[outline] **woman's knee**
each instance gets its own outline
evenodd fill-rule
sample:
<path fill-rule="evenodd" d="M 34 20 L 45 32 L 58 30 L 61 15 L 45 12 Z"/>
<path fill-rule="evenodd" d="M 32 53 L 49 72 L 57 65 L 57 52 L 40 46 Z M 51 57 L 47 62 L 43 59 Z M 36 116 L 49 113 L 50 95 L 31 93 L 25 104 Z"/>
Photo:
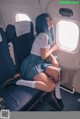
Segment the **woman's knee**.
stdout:
<path fill-rule="evenodd" d="M 52 85 L 48 85 L 47 92 L 52 92 L 55 88 L 55 83 L 50 84 Z"/>
<path fill-rule="evenodd" d="M 54 79 L 55 83 L 58 83 L 60 79 L 60 73 L 58 69 L 57 70 L 56 68 L 54 77 L 55 81 Z"/>
<path fill-rule="evenodd" d="M 58 81 L 59 83 L 60 73 L 59 71 L 58 68 L 51 66 L 49 66 L 46 70 L 46 72 L 49 76 L 53 76 L 57 83 Z"/>

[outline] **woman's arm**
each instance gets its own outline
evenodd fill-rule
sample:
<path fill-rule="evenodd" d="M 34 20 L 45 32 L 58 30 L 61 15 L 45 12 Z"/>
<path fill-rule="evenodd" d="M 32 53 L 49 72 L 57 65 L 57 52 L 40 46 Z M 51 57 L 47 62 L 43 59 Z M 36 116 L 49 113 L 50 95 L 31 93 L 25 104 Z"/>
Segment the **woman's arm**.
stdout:
<path fill-rule="evenodd" d="M 50 50 L 46 48 L 41 48 L 41 57 L 43 60 L 47 59 L 54 50 L 52 46 L 52 48 Z"/>
<path fill-rule="evenodd" d="M 52 46 L 54 50 L 53 52 L 58 50 L 58 46 L 56 44 Z"/>
<path fill-rule="evenodd" d="M 49 56 L 53 66 L 58 67 L 59 66 L 58 62 L 55 57 L 51 54 L 50 56 Z"/>
<path fill-rule="evenodd" d="M 49 51 L 47 48 L 41 48 L 41 58 L 44 60 L 48 58 L 49 58 L 49 59 L 51 62 L 53 66 L 58 67 L 58 63 L 56 59 L 52 54 L 53 51 L 54 53 L 55 49 L 53 46 Z"/>
<path fill-rule="evenodd" d="M 41 58 L 44 60 L 48 58 L 52 53 L 58 49 L 58 47 L 59 46 L 55 45 L 53 46 L 49 49 L 45 48 L 41 48 Z"/>

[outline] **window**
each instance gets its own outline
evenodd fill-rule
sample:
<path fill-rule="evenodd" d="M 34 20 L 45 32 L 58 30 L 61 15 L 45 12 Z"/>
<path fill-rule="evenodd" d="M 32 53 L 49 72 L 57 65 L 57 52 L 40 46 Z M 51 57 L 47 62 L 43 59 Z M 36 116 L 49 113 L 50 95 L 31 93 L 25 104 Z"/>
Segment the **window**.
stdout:
<path fill-rule="evenodd" d="M 56 30 L 57 35 L 56 33 L 57 37 L 57 41 L 59 46 L 63 49 L 67 51 L 73 51 L 77 48 L 79 36 L 79 28 L 76 23 L 70 22 L 71 21 L 62 20 L 58 22 L 57 25 L 57 30 L 56 28 L 57 32 Z"/>
<path fill-rule="evenodd" d="M 15 18 L 16 22 L 21 21 L 26 21 L 24 20 L 30 21 L 31 21 L 31 20 L 28 15 L 20 13 L 16 14 Z"/>

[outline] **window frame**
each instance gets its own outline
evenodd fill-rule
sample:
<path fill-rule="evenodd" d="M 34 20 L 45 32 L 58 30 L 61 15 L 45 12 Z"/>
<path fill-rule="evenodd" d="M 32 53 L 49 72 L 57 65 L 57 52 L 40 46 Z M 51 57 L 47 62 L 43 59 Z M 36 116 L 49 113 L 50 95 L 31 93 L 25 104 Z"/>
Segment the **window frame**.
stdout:
<path fill-rule="evenodd" d="M 56 23 L 55 27 L 56 31 L 55 35 L 56 37 L 56 42 L 59 48 L 59 50 L 61 50 L 65 52 L 74 54 L 75 53 L 79 50 L 79 45 L 80 47 L 79 43 L 80 31 L 80 26 L 78 21 L 71 20 L 67 19 L 56 19 L 55 25 Z M 64 48 L 59 45 L 58 37 L 57 34 L 58 36 L 57 29 L 57 24 L 61 21 L 67 21 L 75 23 L 78 27 L 79 29 L 79 33 L 77 46 L 74 50 L 70 51 Z"/>

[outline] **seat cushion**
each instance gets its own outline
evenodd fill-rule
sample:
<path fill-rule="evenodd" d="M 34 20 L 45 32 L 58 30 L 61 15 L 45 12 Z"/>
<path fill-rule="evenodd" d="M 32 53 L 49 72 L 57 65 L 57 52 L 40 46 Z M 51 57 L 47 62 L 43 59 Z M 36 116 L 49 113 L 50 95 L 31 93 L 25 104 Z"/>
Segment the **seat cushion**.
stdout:
<path fill-rule="evenodd" d="M 2 91 L 0 91 L 1 94 L 0 94 L 4 99 L 5 101 L 5 105 L 6 109 L 10 109 L 10 111 L 17 111 L 22 110 L 20 111 L 27 110 L 38 100 L 42 93 L 43 92 L 32 88 L 20 86 L 12 85 L 10 86 L 6 89 L 2 89 Z"/>

